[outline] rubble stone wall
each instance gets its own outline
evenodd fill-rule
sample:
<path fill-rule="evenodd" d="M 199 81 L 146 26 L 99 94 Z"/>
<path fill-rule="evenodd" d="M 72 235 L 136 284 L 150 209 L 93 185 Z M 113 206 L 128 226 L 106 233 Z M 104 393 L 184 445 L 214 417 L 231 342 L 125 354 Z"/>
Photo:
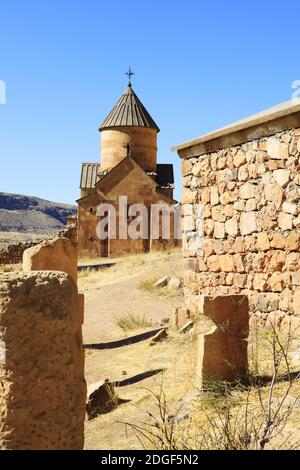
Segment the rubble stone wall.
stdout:
<path fill-rule="evenodd" d="M 284 324 L 291 315 L 300 321 L 300 256 L 299 252 L 300 234 L 300 176 L 299 171 L 300 141 L 300 128 L 294 128 L 266 137 L 262 137 L 231 147 L 189 158 L 184 158 L 182 162 L 184 211 L 189 204 L 203 204 L 204 216 L 204 240 L 202 249 L 194 251 L 187 244 L 185 252 L 185 294 L 188 307 L 201 309 L 201 299 L 203 295 L 228 295 L 244 294 L 249 296 L 251 315 L 263 323 L 276 319 L 277 323 Z M 195 215 L 184 216 L 185 238 L 197 230 Z"/>
<path fill-rule="evenodd" d="M 36 242 L 30 242 L 18 243 L 10 244 L 0 250 L 0 265 L 17 264 L 22 262 L 23 254 L 25 250 L 34 246 L 40 242 L 38 241 L 34 241 Z"/>

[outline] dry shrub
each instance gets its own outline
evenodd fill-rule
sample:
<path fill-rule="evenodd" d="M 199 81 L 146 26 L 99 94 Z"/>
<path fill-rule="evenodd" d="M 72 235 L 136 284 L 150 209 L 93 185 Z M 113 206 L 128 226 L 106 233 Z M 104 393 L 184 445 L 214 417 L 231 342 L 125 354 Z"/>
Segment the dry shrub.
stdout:
<path fill-rule="evenodd" d="M 150 327 L 152 326 L 152 321 L 147 319 L 146 319 L 144 315 L 138 315 L 130 313 L 123 316 L 119 317 L 116 318 L 117 325 L 124 331 L 126 332 L 139 329 Z"/>
<path fill-rule="evenodd" d="M 273 326 L 270 332 L 264 333 L 263 339 L 260 333 L 256 333 L 256 340 L 263 343 L 263 350 L 259 351 L 261 344 L 252 344 L 251 351 L 255 351 L 256 356 L 251 358 L 249 376 L 247 381 L 243 383 L 229 384 L 225 382 L 212 382 L 206 385 L 205 390 L 198 391 L 192 400 L 182 402 L 172 407 L 168 401 L 163 386 L 163 379 L 157 393 L 150 391 L 153 397 L 153 406 L 155 411 L 146 411 L 147 419 L 140 423 L 122 423 L 132 428 L 143 447 L 159 450 L 183 450 L 187 449 L 208 450 L 247 450 L 294 449 L 299 447 L 299 443 L 293 432 L 295 425 L 298 421 L 297 408 L 300 402 L 300 395 L 295 396 L 290 393 L 297 388 L 297 381 L 300 377 L 300 372 L 291 370 L 289 356 L 289 348 L 293 338 L 290 331 L 285 337 L 278 333 Z M 264 366 L 273 371 L 270 376 L 264 372 Z M 185 413 L 185 407 L 187 403 L 193 408 Z M 269 345 L 267 358 L 265 349 Z"/>

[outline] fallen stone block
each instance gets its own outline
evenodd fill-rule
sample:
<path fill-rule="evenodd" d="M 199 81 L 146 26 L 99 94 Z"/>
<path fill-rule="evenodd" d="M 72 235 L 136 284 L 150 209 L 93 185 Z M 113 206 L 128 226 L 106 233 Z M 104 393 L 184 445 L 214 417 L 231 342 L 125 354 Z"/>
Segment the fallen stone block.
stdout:
<path fill-rule="evenodd" d="M 155 282 L 154 287 L 157 288 L 162 288 L 168 285 L 169 279 L 171 279 L 167 276 L 165 277 L 164 277 Z"/>
<path fill-rule="evenodd" d="M 172 276 L 168 282 L 168 288 L 171 289 L 179 289 L 181 287 L 182 283 L 181 279 L 174 276 L 173 277 Z"/>
<path fill-rule="evenodd" d="M 174 326 L 179 329 L 187 323 L 191 318 L 191 314 L 189 309 L 185 307 L 178 307 L 174 310 L 173 315 L 173 326 Z"/>
<path fill-rule="evenodd" d="M 149 344 L 152 346 L 164 340 L 168 337 L 168 334 L 166 329 L 162 329 L 153 337 Z"/>
<path fill-rule="evenodd" d="M 185 333 L 192 329 L 194 325 L 194 324 L 193 320 L 189 320 L 179 331 L 179 333 Z"/>
<path fill-rule="evenodd" d="M 89 420 L 93 419 L 101 414 L 104 414 L 110 412 L 118 406 L 119 400 L 116 394 L 115 389 L 113 383 L 106 379 L 106 380 L 99 382 L 88 387 L 88 399 L 86 407 L 87 414 Z"/>

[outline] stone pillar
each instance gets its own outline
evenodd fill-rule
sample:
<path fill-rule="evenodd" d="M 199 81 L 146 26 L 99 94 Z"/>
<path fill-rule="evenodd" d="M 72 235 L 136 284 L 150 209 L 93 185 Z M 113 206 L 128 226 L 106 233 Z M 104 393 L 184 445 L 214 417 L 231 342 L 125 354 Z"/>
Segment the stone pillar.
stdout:
<path fill-rule="evenodd" d="M 202 387 L 206 382 L 225 381 L 232 382 L 246 377 L 248 368 L 247 347 L 247 338 L 249 334 L 249 305 L 247 296 L 237 295 L 235 296 L 222 296 L 214 298 L 204 297 L 203 302 L 203 313 L 214 322 L 214 325 L 207 334 L 199 334 L 199 341 L 198 360 L 197 375 L 197 386 Z"/>
<path fill-rule="evenodd" d="M 0 343 L 1 347 L 0 362 L 0 449 L 11 450 L 79 450 L 83 448 L 86 393 L 86 386 L 84 378 L 84 358 L 82 344 L 82 302 L 79 298 L 76 285 L 66 273 L 48 272 L 16 273 L 0 274 Z"/>
<path fill-rule="evenodd" d="M 43 242 L 25 251 L 23 255 L 23 271 L 27 273 L 34 271 L 50 270 L 66 272 L 77 284 L 77 245 L 67 238 L 61 238 L 56 236 L 52 239 L 43 241 Z"/>

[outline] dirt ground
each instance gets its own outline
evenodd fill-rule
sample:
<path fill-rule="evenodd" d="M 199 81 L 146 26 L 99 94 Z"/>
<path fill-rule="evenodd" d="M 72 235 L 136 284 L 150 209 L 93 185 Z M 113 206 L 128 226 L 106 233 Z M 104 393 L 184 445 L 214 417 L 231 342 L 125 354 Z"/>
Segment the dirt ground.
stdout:
<path fill-rule="evenodd" d="M 89 385 L 104 379 L 117 380 L 133 376 L 139 373 L 157 369 L 165 369 L 165 372 L 131 385 L 117 389 L 119 397 L 130 401 L 121 405 L 115 410 L 86 423 L 85 449 L 137 449 L 142 447 L 132 430 L 119 422 L 136 423 L 144 419 L 147 409 L 153 409 L 152 391 L 158 391 L 163 377 L 164 387 L 172 389 L 172 399 L 179 400 L 189 391 L 185 384 L 190 382 L 190 377 L 194 372 L 194 367 L 190 364 L 191 347 L 193 351 L 195 344 L 192 337 L 180 336 L 171 329 L 168 340 L 154 346 L 149 346 L 150 339 L 136 344 L 115 349 L 97 351 L 86 349 L 86 360 L 85 364 L 87 385 Z M 136 330 L 126 333 L 117 325 L 117 318 L 131 314 L 145 317 L 153 323 L 152 328 L 158 328 L 162 319 L 172 316 L 174 308 L 183 304 L 182 289 L 169 292 L 165 289 L 155 292 L 142 291 L 138 286 L 144 280 L 160 278 L 167 276 L 182 276 L 181 256 L 179 250 L 171 253 L 161 253 L 154 255 L 134 256 L 115 261 L 116 265 L 100 272 L 80 273 L 79 278 L 79 288 L 85 295 L 85 320 L 83 331 L 85 344 L 105 342 L 138 333 L 142 330 Z M 89 264 L 89 260 L 83 260 Z"/>
<path fill-rule="evenodd" d="M 200 397 L 195 388 L 195 381 L 197 358 L 197 335 L 192 333 L 183 335 L 170 326 L 167 340 L 151 347 L 148 340 L 120 348 L 105 350 L 96 350 L 86 349 L 86 378 L 88 386 L 104 379 L 116 381 L 144 372 L 164 368 L 164 372 L 131 385 L 117 388 L 118 397 L 126 401 L 114 410 L 85 423 L 85 449 L 141 449 L 142 444 L 130 425 L 138 425 L 144 422 L 149 422 L 149 412 L 155 416 L 159 415 L 153 394 L 158 394 L 162 385 L 170 411 L 176 417 L 182 405 L 188 408 L 187 417 L 182 420 L 188 431 L 201 428 L 206 411 L 210 410 L 215 401 L 204 395 Z M 114 266 L 95 272 L 84 271 L 79 274 L 79 288 L 85 295 L 85 320 L 83 331 L 85 344 L 106 342 L 138 333 L 142 330 L 124 332 L 117 324 L 118 319 L 131 314 L 137 315 L 151 321 L 152 328 L 157 328 L 163 318 L 171 317 L 174 308 L 183 304 L 183 294 L 181 289 L 168 291 L 168 289 L 140 289 L 142 281 L 153 280 L 167 276 L 182 277 L 182 259 L 179 250 L 168 253 L 161 253 L 138 256 L 129 256 L 121 259 L 113 260 Z M 288 449 L 293 436 L 296 437 L 300 448 L 300 428 L 299 424 L 300 412 L 300 381 L 298 380 L 283 407 L 284 413 L 288 408 L 290 403 L 295 403 L 293 413 L 289 418 L 284 433 L 280 433 L 272 445 L 279 448 L 286 439 Z M 270 347 L 270 332 L 261 330 L 252 334 L 248 349 L 250 354 L 254 349 L 262 376 L 272 374 L 272 351 Z M 230 398 L 237 416 L 242 413 L 245 400 L 249 400 L 252 416 L 256 416 L 260 409 L 256 388 L 254 387 L 247 391 L 238 389 L 233 391 Z M 291 354 L 293 370 L 300 371 L 300 358 L 299 353 L 300 339 L 293 340 Z M 279 381 L 274 390 L 273 404 L 275 408 L 284 395 L 288 383 Z M 268 385 L 260 391 L 264 400 L 268 401 L 269 389 Z M 223 402 L 222 396 L 217 399 L 222 408 Z M 253 357 L 249 358 L 250 368 L 253 367 Z M 91 260 L 81 260 L 81 263 L 90 264 Z M 197 449 L 199 444 L 196 442 L 190 446 Z"/>

